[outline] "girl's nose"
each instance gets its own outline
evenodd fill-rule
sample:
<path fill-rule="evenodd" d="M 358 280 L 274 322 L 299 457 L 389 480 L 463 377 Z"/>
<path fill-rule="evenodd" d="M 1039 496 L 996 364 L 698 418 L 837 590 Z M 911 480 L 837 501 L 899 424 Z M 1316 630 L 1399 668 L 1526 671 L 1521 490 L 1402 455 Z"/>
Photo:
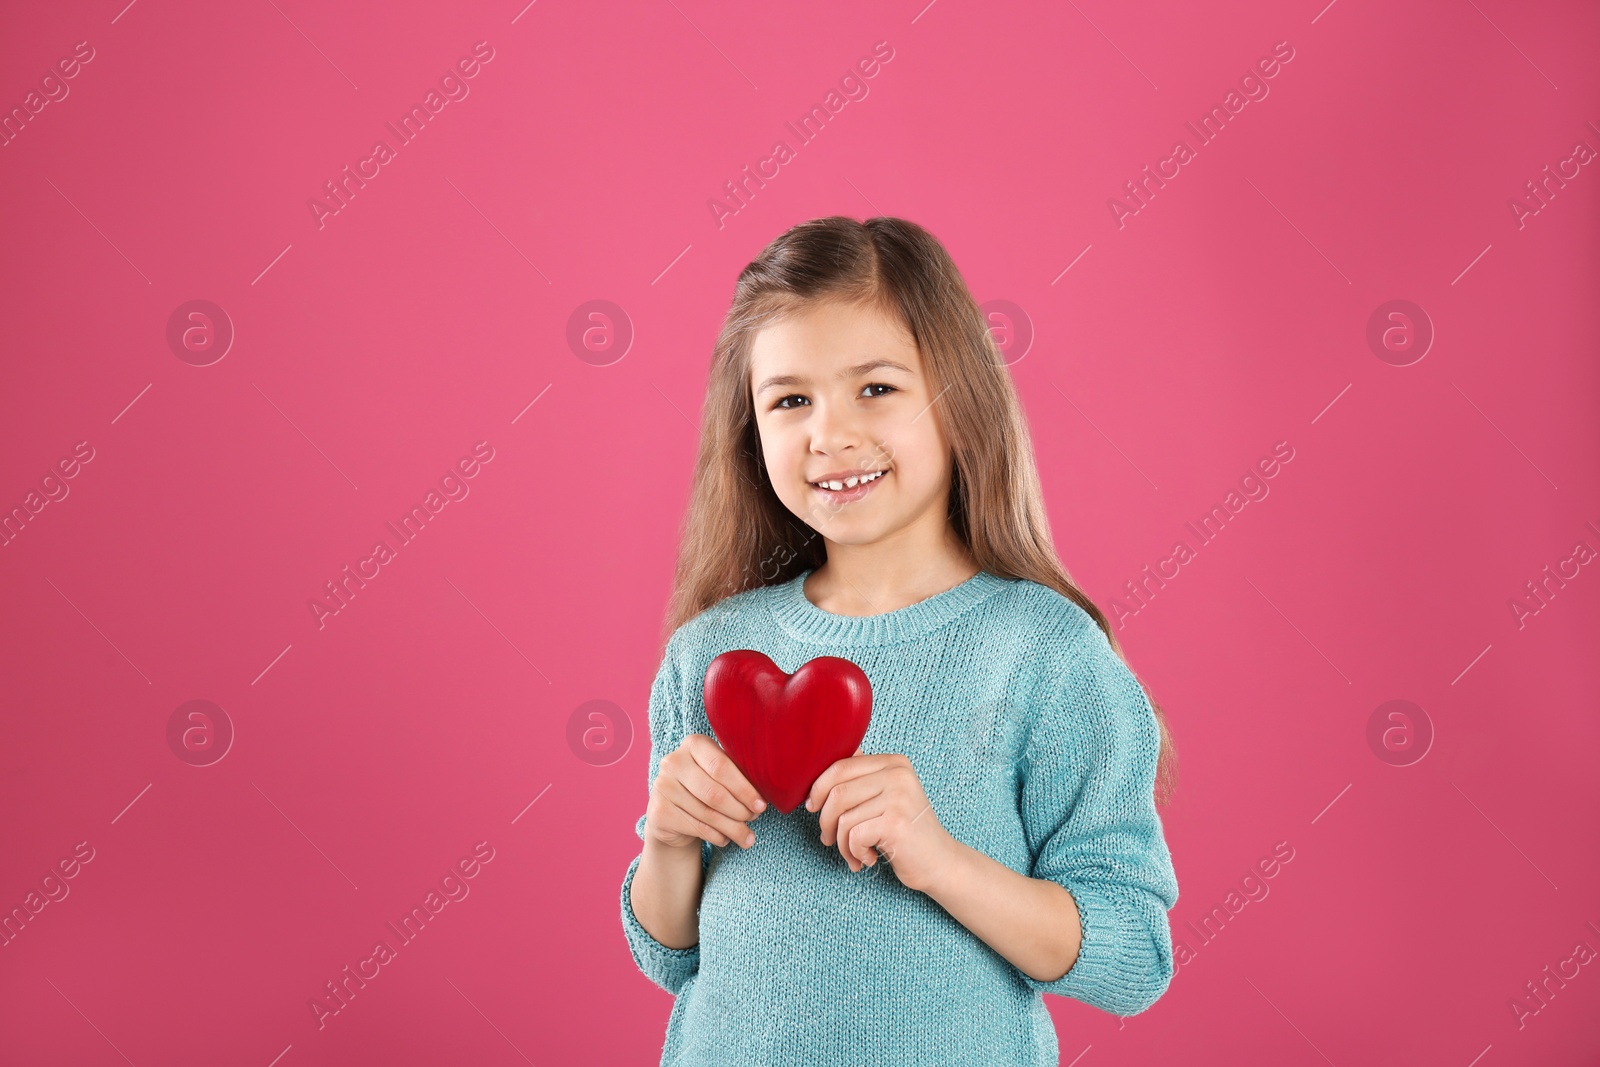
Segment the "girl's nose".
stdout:
<path fill-rule="evenodd" d="M 854 453 L 850 451 L 860 446 L 862 440 L 856 420 L 852 414 L 834 404 L 819 405 L 813 420 L 812 444 L 815 450 L 837 457 Z"/>

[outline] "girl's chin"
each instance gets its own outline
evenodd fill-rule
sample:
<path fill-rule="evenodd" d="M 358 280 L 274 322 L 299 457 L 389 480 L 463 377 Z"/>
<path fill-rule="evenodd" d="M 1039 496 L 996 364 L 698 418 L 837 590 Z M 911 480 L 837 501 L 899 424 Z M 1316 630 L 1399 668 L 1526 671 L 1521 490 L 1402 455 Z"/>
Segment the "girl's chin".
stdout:
<path fill-rule="evenodd" d="M 824 537 L 825 541 L 836 545 L 857 547 L 872 545 L 884 540 L 894 527 L 880 523 L 868 523 L 860 521 L 843 521 L 835 519 L 831 522 L 819 524 L 813 522 L 808 524 Z"/>
<path fill-rule="evenodd" d="M 833 512 L 825 508 L 813 507 L 797 515 L 810 527 L 827 536 L 842 543 L 852 543 L 859 539 L 868 538 L 868 534 L 884 524 L 880 520 L 870 521 L 864 517 L 851 514 Z"/>

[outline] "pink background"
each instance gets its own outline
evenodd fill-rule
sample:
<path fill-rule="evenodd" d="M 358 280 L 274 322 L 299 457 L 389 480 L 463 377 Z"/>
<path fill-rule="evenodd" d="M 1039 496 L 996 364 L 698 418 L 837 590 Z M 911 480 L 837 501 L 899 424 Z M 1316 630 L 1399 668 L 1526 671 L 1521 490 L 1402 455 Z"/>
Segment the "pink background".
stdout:
<path fill-rule="evenodd" d="M 709 354 L 738 270 L 790 224 L 833 213 L 910 217 L 944 240 L 980 301 L 1011 300 L 1035 335 L 1007 355 L 1031 421 L 1058 548 L 1076 580 L 1106 609 L 1281 440 L 1295 458 L 1120 629 L 1130 661 L 1168 712 L 1183 761 L 1179 795 L 1164 817 L 1182 888 L 1172 928 L 1192 954 L 1155 1008 L 1128 1021 L 1052 996 L 1065 1062 L 1140 1064 L 1591 1064 L 1600 1048 L 1600 965 L 1571 960 L 1578 942 L 1600 951 L 1596 694 L 1600 565 L 1561 562 L 1600 547 L 1596 342 L 1598 165 L 1587 164 L 1521 225 L 1507 202 L 1583 143 L 1600 150 L 1596 10 L 1581 3 L 1075 5 L 751 4 L 188 4 L 6 5 L 0 103 L 8 114 L 84 39 L 95 55 L 0 151 L 4 215 L 0 508 L 16 508 L 81 440 L 94 456 L 0 551 L 4 612 L 0 907 L 16 908 L 81 840 L 94 856 L 0 953 L 0 1020 L 8 1064 L 655 1063 L 671 999 L 634 969 L 620 928 L 617 893 L 647 798 L 647 707 Z M 494 851 L 469 888 L 320 1029 L 310 1003 L 482 840 Z M 1295 51 L 1257 99 L 1120 228 L 1108 205 L 1283 40 Z M 321 628 L 308 604 L 482 440 L 494 459 Z M 494 57 L 323 226 L 307 206 L 481 40 Z M 1399 298 L 1419 305 L 1437 335 L 1421 361 L 1396 367 L 1367 344 L 1368 319 Z M 168 318 L 196 298 L 220 306 L 237 334 L 224 358 L 194 366 L 167 343 Z M 192 699 L 219 705 L 236 735 L 221 761 L 191 766 L 167 740 L 175 710 Z M 894 54 L 810 144 L 787 129 L 881 40 Z M 796 155 L 720 228 L 706 203 L 782 138 Z M 614 302 L 634 335 L 626 351 L 569 346 L 569 320 L 591 300 Z M 1419 706 L 1435 736 L 1428 751 L 1368 743 L 1369 720 L 1391 699 Z M 1294 858 L 1208 942 L 1195 927 L 1282 841 Z M 591 699 L 620 707 L 612 751 L 589 755 L 568 727 Z M 1578 572 L 1520 620 L 1510 604 L 1548 566 Z M 1539 979 L 1549 992 L 1519 1021 L 1509 1002 Z"/>

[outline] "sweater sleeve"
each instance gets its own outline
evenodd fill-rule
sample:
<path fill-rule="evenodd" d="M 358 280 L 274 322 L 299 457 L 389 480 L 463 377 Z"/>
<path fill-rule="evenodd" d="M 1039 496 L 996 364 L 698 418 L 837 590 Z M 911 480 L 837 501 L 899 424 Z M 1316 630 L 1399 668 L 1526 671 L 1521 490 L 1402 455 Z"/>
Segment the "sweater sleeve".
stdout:
<path fill-rule="evenodd" d="M 633 880 L 643 856 L 642 850 L 630 863 L 623 879 L 621 891 L 621 915 L 624 932 L 634 961 L 642 973 L 658 986 L 675 995 L 698 970 L 700 951 L 698 944 L 682 949 L 669 948 L 654 939 L 639 922 L 632 909 L 630 896 Z M 677 748 L 686 732 L 683 723 L 681 696 L 682 692 L 675 660 L 675 641 L 669 641 L 668 649 L 651 688 L 648 710 L 651 739 L 651 748 L 646 785 L 647 795 L 657 776 L 663 757 Z M 636 834 L 643 843 L 647 816 L 642 814 L 635 823 Z M 702 866 L 709 866 L 712 844 L 702 841 Z"/>
<path fill-rule="evenodd" d="M 1176 876 L 1154 801 L 1153 788 L 1160 740 L 1159 725 L 1141 685 L 1092 621 L 1078 639 L 1082 644 L 1064 678 L 1052 684 L 1055 696 L 1037 707 L 1026 745 L 1020 777 L 1021 814 L 1032 862 L 1031 876 L 1063 884 L 1077 904 L 1083 937 L 1076 962 L 1063 977 L 1046 983 L 1018 972 L 1032 990 L 1073 998 L 1122 1017 L 1145 1011 L 1165 992 L 1174 974 L 1171 933 L 1166 914 L 1178 899 Z"/>

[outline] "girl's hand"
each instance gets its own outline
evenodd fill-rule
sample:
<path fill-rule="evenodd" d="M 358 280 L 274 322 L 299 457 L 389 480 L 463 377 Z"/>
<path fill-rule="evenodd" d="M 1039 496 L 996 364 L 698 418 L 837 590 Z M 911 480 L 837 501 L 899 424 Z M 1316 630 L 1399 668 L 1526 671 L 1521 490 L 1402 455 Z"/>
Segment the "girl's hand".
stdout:
<path fill-rule="evenodd" d="M 859 746 L 854 756 L 834 762 L 814 783 L 805 808 L 820 812 L 822 844 L 830 845 L 836 842 L 852 872 L 877 864 L 880 849 L 903 885 L 923 892 L 931 885 L 955 841 L 939 821 L 908 758 L 899 754 L 862 755 Z"/>
<path fill-rule="evenodd" d="M 713 738 L 702 734 L 688 734 L 674 751 L 663 757 L 652 787 L 646 815 L 645 835 L 670 848 L 698 847 L 701 839 L 723 847 L 735 841 L 747 849 L 755 842 L 754 834 L 744 823 L 756 819 L 767 803 Z"/>

